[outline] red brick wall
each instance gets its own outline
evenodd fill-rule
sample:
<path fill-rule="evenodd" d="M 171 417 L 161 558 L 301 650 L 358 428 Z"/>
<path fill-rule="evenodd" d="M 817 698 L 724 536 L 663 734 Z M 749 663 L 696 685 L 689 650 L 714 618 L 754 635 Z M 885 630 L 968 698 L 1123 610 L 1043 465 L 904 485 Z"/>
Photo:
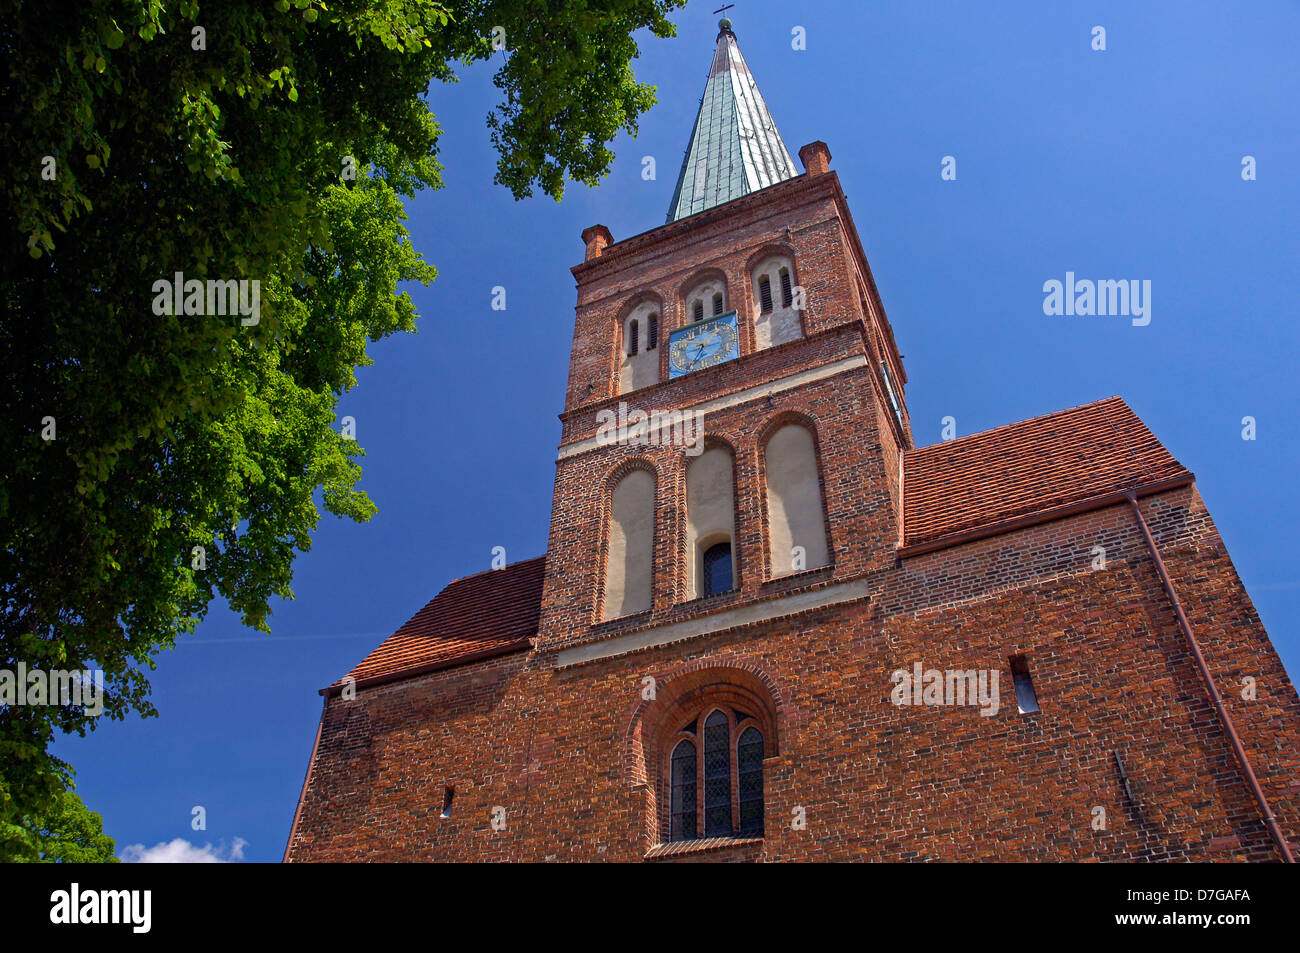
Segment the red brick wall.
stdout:
<path fill-rule="evenodd" d="M 1275 854 L 1127 508 L 1119 506 L 916 558 L 871 572 L 872 598 L 557 671 L 550 653 L 531 653 L 362 691 L 355 702 L 332 699 L 289 859 L 640 860 L 655 842 L 654 766 L 639 776 L 634 755 L 644 677 L 655 676 L 660 692 L 718 666 L 770 686 L 780 751 L 765 762 L 767 830 L 763 842 L 664 859 L 933 859 L 968 860 L 1275 859 Z M 1294 842 L 1300 834 L 1300 794 L 1292 784 L 1300 742 L 1300 705 L 1194 489 L 1147 499 L 1142 505 L 1280 822 Z M 918 661 L 935 668 L 999 668 L 1002 709 L 987 719 L 970 707 L 897 707 L 890 702 L 890 673 Z M 1026 655 L 1042 709 L 1035 715 L 1017 713 L 1007 658 Z M 453 819 L 437 819 L 448 778 L 458 783 Z M 1242 672 L 1258 677 L 1258 701 L 1245 702 L 1236 690 Z M 1116 771 L 1115 750 L 1126 764 L 1134 799 L 1127 800 Z M 1107 547 L 1107 569 L 1092 570 L 1094 544 Z M 491 830 L 492 807 L 506 808 L 506 830 Z M 1106 808 L 1108 829 L 1093 831 L 1093 807 Z M 794 808 L 805 810 L 807 830 L 789 829 Z M 639 726 L 652 740 L 656 725 Z"/>

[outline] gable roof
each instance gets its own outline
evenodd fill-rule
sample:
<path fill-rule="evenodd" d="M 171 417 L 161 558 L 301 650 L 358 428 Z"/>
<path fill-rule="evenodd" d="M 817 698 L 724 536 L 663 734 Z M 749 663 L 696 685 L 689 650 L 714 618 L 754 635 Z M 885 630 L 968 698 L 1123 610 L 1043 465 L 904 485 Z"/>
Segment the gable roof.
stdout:
<path fill-rule="evenodd" d="M 1120 397 L 1111 398 L 907 452 L 904 458 L 904 550 L 1008 521 L 1046 515 L 1067 507 L 1148 484 L 1191 479 L 1192 474 L 1173 457 Z"/>
<path fill-rule="evenodd" d="M 545 555 L 453 581 L 348 673 L 359 685 L 379 683 L 529 648 L 531 639 L 538 631 L 545 562 Z M 336 692 L 343 684 L 342 678 L 323 692 Z"/>
<path fill-rule="evenodd" d="M 721 20 L 715 54 L 668 213 L 668 223 L 693 215 L 798 175 L 795 163 L 777 130 L 776 125 L 740 51 L 729 20 Z"/>

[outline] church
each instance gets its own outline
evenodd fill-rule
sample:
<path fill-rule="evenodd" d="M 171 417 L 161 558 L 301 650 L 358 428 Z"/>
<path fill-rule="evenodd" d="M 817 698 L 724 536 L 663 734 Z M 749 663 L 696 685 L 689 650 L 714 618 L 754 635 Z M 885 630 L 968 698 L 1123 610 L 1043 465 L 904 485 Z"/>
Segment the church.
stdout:
<path fill-rule="evenodd" d="M 1290 861 L 1300 844 L 1300 703 L 1188 471 L 1118 396 L 925 447 L 914 446 L 901 356 L 825 142 L 788 152 L 725 18 L 665 224 L 620 241 L 599 223 L 584 230 L 585 259 L 572 268 L 578 297 L 546 555 L 455 580 L 329 688 L 285 855 L 285 861 Z"/>

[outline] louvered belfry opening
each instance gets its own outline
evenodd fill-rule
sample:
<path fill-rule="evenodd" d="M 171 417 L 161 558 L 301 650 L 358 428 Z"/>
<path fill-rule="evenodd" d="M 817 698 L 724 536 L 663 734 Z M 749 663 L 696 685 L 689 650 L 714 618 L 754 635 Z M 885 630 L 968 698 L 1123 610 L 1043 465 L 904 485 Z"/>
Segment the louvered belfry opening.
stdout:
<path fill-rule="evenodd" d="M 721 20 L 715 54 L 666 220 L 670 222 L 690 216 L 791 178 L 799 174 L 739 48 L 729 20 Z"/>

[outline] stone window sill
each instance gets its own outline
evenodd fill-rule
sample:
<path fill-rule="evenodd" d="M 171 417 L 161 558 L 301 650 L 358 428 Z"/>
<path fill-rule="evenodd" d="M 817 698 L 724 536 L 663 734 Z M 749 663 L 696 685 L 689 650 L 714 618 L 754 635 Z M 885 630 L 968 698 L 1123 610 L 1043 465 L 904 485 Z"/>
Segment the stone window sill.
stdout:
<path fill-rule="evenodd" d="M 734 848 L 763 844 L 763 837 L 743 837 L 723 836 L 655 844 L 643 857 L 648 860 L 705 853 Z"/>

